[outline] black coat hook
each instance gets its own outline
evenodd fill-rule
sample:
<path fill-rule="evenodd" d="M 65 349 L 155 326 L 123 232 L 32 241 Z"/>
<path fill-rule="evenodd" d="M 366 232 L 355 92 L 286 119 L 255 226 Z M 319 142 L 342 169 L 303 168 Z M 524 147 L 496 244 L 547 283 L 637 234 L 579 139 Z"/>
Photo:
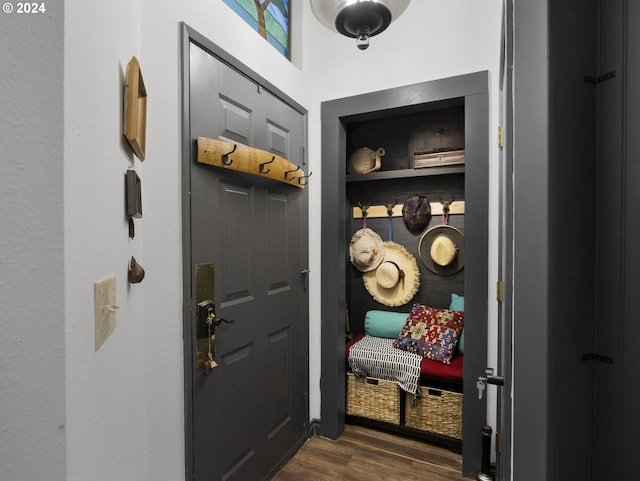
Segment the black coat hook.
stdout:
<path fill-rule="evenodd" d="M 265 166 L 274 162 L 275 160 L 275 156 L 272 156 L 272 159 L 269 161 L 259 164 L 259 169 L 262 174 L 267 174 L 269 171 L 270 173 L 270 168 L 266 168 L 265 170 Z"/>
<path fill-rule="evenodd" d="M 237 145 L 235 143 L 233 149 L 229 152 L 221 156 L 221 160 L 224 165 L 231 165 L 233 162 L 233 160 L 228 157 L 231 154 L 236 151 Z"/>
<path fill-rule="evenodd" d="M 366 219 L 368 215 L 368 210 L 370 206 L 370 204 L 366 204 L 364 205 L 360 202 L 358 202 L 358 206 L 360 207 L 362 214 L 363 218 Z"/>
<path fill-rule="evenodd" d="M 285 171 L 284 176 L 285 181 L 287 181 L 294 180 L 295 176 L 291 175 L 293 176 L 289 177 L 289 174 L 297 171 L 300 170 L 300 166 L 297 166 L 297 168 L 292 170 Z"/>
<path fill-rule="evenodd" d="M 442 197 L 440 196 L 439 195 L 439 199 L 443 207 L 443 213 L 448 214 L 450 209 L 450 205 L 455 201 L 455 197 L 452 193 L 451 198 L 451 200 L 449 201 L 443 201 Z"/>
<path fill-rule="evenodd" d="M 304 175 L 298 178 L 298 183 L 301 185 L 307 185 L 308 181 L 307 179 L 312 175 L 312 173 L 311 171 L 308 175 Z M 304 183 L 303 181 L 304 178 Z"/>
<path fill-rule="evenodd" d="M 397 202 L 398 201 L 388 202 L 385 199 L 384 204 L 386 208 L 388 217 L 393 215 L 393 210 Z"/>

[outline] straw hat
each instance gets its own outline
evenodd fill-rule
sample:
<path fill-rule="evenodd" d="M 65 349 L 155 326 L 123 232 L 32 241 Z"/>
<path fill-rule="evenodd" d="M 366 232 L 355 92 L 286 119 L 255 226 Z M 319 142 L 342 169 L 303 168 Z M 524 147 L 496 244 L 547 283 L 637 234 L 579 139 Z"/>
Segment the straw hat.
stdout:
<path fill-rule="evenodd" d="M 364 272 L 370 271 L 375 269 L 379 266 L 383 259 L 384 253 L 383 242 L 380 236 L 374 231 L 368 228 L 362 228 L 355 232 L 351 240 L 349 248 L 350 259 L 352 263 L 359 271 Z"/>
<path fill-rule="evenodd" d="M 408 303 L 415 295 L 420 285 L 420 275 L 416 260 L 403 246 L 394 242 L 388 241 L 383 243 L 384 253 L 384 259 L 376 270 L 363 273 L 364 286 L 376 301 L 386 306 L 395 307 Z"/>
<path fill-rule="evenodd" d="M 420 239 L 418 248 L 419 256 L 424 265 L 430 270 L 435 273 L 443 275 L 453 274 L 461 270 L 464 266 L 464 235 L 457 228 L 447 225 L 438 225 L 427 230 Z"/>

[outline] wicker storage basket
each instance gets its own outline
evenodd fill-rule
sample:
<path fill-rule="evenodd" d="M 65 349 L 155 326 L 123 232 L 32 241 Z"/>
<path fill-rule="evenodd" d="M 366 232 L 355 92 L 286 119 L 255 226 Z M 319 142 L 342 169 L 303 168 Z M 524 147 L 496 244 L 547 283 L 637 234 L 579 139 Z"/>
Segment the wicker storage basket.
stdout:
<path fill-rule="evenodd" d="M 413 406 L 414 396 L 405 396 L 405 426 L 412 428 L 446 436 L 456 439 L 462 439 L 462 416 L 463 394 L 459 393 L 426 387 L 420 387 L 420 396 L 417 406 Z"/>
<path fill-rule="evenodd" d="M 361 378 L 357 377 L 352 373 L 347 373 L 346 410 L 346 414 L 356 416 L 372 419 L 397 425 L 400 425 L 400 393 L 396 382 L 373 378 Z"/>

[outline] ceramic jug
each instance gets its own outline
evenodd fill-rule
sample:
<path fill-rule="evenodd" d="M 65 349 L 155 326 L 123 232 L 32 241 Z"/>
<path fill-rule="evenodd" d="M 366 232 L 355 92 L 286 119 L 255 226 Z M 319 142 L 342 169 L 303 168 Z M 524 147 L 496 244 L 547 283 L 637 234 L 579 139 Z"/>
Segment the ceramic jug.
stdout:
<path fill-rule="evenodd" d="M 358 149 L 351 155 L 347 165 L 347 174 L 368 173 L 379 170 L 381 167 L 381 158 L 385 155 L 385 151 L 382 147 L 376 150 L 366 147 Z"/>

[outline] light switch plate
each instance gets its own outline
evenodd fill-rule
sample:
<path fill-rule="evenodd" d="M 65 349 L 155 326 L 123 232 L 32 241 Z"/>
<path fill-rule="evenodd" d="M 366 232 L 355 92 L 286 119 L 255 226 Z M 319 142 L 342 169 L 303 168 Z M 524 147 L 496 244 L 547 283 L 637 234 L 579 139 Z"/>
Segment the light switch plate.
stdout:
<path fill-rule="evenodd" d="M 116 311 L 119 307 L 116 303 L 116 274 L 112 274 L 94 282 L 94 303 L 95 325 L 95 350 L 97 351 L 114 330 L 116 325 Z"/>

